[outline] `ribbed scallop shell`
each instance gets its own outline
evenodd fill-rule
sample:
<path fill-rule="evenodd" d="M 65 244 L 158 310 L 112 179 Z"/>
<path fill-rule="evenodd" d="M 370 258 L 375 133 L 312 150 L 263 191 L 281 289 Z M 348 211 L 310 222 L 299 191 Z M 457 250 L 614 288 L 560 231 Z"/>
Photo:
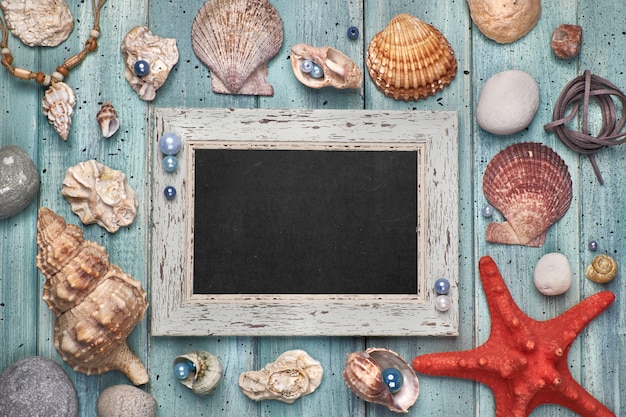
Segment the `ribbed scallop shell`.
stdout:
<path fill-rule="evenodd" d="M 101 129 L 102 135 L 105 138 L 109 138 L 116 133 L 120 126 L 120 122 L 117 117 L 117 113 L 113 105 L 109 102 L 105 102 L 101 107 L 96 116 L 96 119 Z"/>
<path fill-rule="evenodd" d="M 515 244 L 538 247 L 544 245 L 547 229 L 564 215 L 569 208 L 572 198 L 572 181 L 565 162 L 550 148 L 542 144 L 525 142 L 512 145 L 499 152 L 488 164 L 483 179 L 483 192 L 489 203 L 502 213 L 507 221 L 500 224 L 491 222 L 486 229 L 486 240 L 493 243 Z"/>
<path fill-rule="evenodd" d="M 414 101 L 425 98 L 438 92 L 451 83 L 456 73 L 457 67 L 457 62 L 451 45 L 439 30 L 413 16 L 406 14 L 400 14 L 393 18 L 385 29 L 373 37 L 367 50 L 366 61 L 370 76 L 375 84 L 384 94 L 397 100 Z"/>
<path fill-rule="evenodd" d="M 277 11 L 267 0 L 208 0 L 198 12 L 192 25 L 192 47 L 198 58 L 211 70 L 213 92 L 227 94 L 261 95 L 268 96 L 273 95 L 273 88 L 267 81 L 268 61 L 278 53 L 283 41 L 283 32 L 282 21 Z"/>
<path fill-rule="evenodd" d="M 291 47 L 290 59 L 294 74 L 299 81 L 305 85 L 312 88 L 320 88 L 328 86 L 340 89 L 349 88 L 360 88 L 362 84 L 363 75 L 359 67 L 347 56 L 338 50 L 327 46 L 321 47 L 316 47 L 305 44 L 297 44 Z M 312 77 L 301 70 L 301 65 L 304 60 L 309 60 L 319 66 L 323 72 L 323 77 L 319 78 Z"/>
<path fill-rule="evenodd" d="M 70 86 L 63 82 L 54 82 L 46 91 L 42 100 L 42 106 L 43 114 L 47 116 L 49 121 L 64 141 L 67 139 L 71 125 L 73 110 L 76 103 L 76 98 L 74 93 Z"/>

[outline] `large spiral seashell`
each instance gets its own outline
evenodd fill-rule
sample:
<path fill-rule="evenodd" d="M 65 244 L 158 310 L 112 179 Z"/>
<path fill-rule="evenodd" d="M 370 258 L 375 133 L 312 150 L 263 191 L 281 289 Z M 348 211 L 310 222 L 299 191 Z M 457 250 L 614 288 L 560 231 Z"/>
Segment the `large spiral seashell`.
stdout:
<path fill-rule="evenodd" d="M 96 119 L 101 129 L 102 135 L 105 138 L 109 138 L 115 134 L 118 130 L 120 126 L 120 122 L 117 117 L 117 113 L 115 109 L 111 103 L 107 101 L 101 107 L 96 116 Z"/>
<path fill-rule="evenodd" d="M 419 381 L 416 374 L 407 362 L 394 351 L 382 348 L 370 348 L 363 352 L 355 352 L 347 355 L 343 377 L 348 386 L 357 396 L 365 401 L 385 405 L 393 412 L 407 413 L 409 408 L 416 402 L 419 395 Z M 398 392 L 392 392 L 387 384 L 383 379 L 383 370 L 391 368 L 399 371 L 403 377 L 403 383 Z"/>
<path fill-rule="evenodd" d="M 451 83 L 456 74 L 457 64 L 453 49 L 447 40 L 439 30 L 413 16 L 406 14 L 401 14 L 394 17 L 385 29 L 373 37 L 367 50 L 366 61 L 370 76 L 375 84 L 384 94 L 397 100 L 414 101 L 425 98 L 438 92 Z"/>
<path fill-rule="evenodd" d="M 603 254 L 595 257 L 587 268 L 585 274 L 588 279 L 594 282 L 603 284 L 612 281 L 616 276 L 618 272 L 618 265 L 614 258 L 608 255 Z"/>
<path fill-rule="evenodd" d="M 42 106 L 43 114 L 47 116 L 50 123 L 65 142 L 67 139 L 72 121 L 73 110 L 76 103 L 76 98 L 74 93 L 70 86 L 63 82 L 55 82 L 47 89 L 42 100 Z"/>
<path fill-rule="evenodd" d="M 305 44 L 297 44 L 291 47 L 290 60 L 294 74 L 301 83 L 312 88 L 320 88 L 328 86 L 340 89 L 349 88 L 360 88 L 363 76 L 361 70 L 351 59 L 341 52 L 333 48 L 327 46 L 323 47 L 315 47 Z M 315 78 L 302 71 L 301 66 L 305 60 L 311 61 L 320 67 L 323 72 L 323 77 L 319 78 Z"/>
<path fill-rule="evenodd" d="M 198 395 L 206 395 L 212 393 L 219 384 L 222 378 L 222 367 L 218 358 L 209 352 L 197 350 L 177 356 L 174 360 L 174 366 L 180 363 L 191 364 L 189 367 L 189 374 L 184 378 L 178 381 Z"/>
<path fill-rule="evenodd" d="M 140 283 L 122 271 L 120 267 L 110 263 L 105 249 L 95 242 L 84 240 L 83 233 L 77 226 L 66 224 L 65 220 L 46 207 L 39 209 L 37 224 L 37 266 L 46 277 L 42 298 L 57 317 L 54 329 L 54 345 L 64 361 L 77 371 L 89 375 L 98 375 L 111 370 L 120 370 L 136 385 L 148 383 L 148 374 L 142 362 L 128 347 L 126 339 L 136 325 L 143 317 L 147 308 L 146 292 L 142 289 Z"/>

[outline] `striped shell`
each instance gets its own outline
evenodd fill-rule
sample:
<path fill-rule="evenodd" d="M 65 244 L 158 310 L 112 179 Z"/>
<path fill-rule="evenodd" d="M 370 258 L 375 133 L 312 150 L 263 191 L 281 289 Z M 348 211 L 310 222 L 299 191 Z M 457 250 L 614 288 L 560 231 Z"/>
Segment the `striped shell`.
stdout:
<path fill-rule="evenodd" d="M 267 0 L 208 0 L 198 12 L 192 25 L 191 41 L 196 56 L 211 70 L 212 86 L 213 92 L 227 94 L 261 95 L 268 96 L 273 95 L 273 88 L 267 81 L 268 61 L 278 53 L 282 45 L 283 39 L 282 21 L 277 11 Z"/>
<path fill-rule="evenodd" d="M 76 98 L 74 93 L 70 86 L 63 82 L 54 82 L 46 91 L 42 100 L 42 106 L 43 114 L 47 116 L 49 121 L 64 141 L 67 139 L 71 125 L 73 110 L 76 103 Z"/>
<path fill-rule="evenodd" d="M 456 73 L 457 63 L 452 47 L 445 37 L 435 28 L 408 14 L 400 14 L 393 18 L 385 29 L 373 37 L 367 50 L 366 61 L 370 76 L 375 84 L 384 94 L 397 100 L 414 101 L 433 95 L 451 83 Z"/>
<path fill-rule="evenodd" d="M 117 117 L 117 113 L 115 109 L 111 103 L 107 101 L 103 104 L 101 108 L 96 115 L 96 119 L 101 129 L 102 135 L 105 138 L 109 138 L 115 134 L 118 130 L 120 126 L 120 122 Z"/>
<path fill-rule="evenodd" d="M 502 213 L 507 221 L 500 223 L 490 223 L 486 230 L 487 242 L 541 247 L 545 241 L 547 229 L 564 215 L 569 208 L 572 198 L 572 181 L 565 162 L 550 148 L 542 144 L 525 142 L 512 145 L 499 152 L 488 164 L 483 179 L 483 192 L 489 203 Z"/>

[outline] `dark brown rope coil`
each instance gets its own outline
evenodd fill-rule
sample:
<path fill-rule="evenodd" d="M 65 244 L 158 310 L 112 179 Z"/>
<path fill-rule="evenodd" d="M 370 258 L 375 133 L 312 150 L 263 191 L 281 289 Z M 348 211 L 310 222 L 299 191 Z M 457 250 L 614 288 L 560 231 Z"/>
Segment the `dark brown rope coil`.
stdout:
<path fill-rule="evenodd" d="M 543 126 L 544 130 L 554 132 L 561 141 L 569 148 L 579 153 L 588 155 L 590 161 L 600 184 L 605 184 L 596 161 L 594 155 L 598 150 L 606 146 L 618 145 L 626 141 L 626 132 L 621 132 L 626 122 L 626 95 L 617 87 L 607 80 L 591 74 L 589 70 L 585 70 L 584 74 L 575 78 L 566 85 L 556 102 L 552 117 L 553 121 Z M 590 135 L 588 128 L 588 119 L 589 101 L 592 96 L 599 106 L 602 117 L 602 124 L 597 136 Z M 569 129 L 565 125 L 576 117 L 582 103 L 582 132 Z M 621 103 L 621 117 L 617 121 L 617 111 L 612 96 L 617 97 Z M 566 111 L 571 105 L 571 112 L 566 115 Z"/>

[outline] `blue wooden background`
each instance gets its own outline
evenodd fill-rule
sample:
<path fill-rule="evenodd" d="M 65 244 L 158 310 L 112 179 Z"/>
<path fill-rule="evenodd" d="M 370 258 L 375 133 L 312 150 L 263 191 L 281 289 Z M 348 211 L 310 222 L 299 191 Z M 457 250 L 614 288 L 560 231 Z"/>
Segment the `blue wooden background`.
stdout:
<path fill-rule="evenodd" d="M 0 372 L 22 357 L 40 354 L 62 363 L 52 344 L 53 316 L 40 299 L 44 279 L 35 266 L 36 207 L 48 206 L 73 223 L 80 223 L 59 192 L 66 168 L 93 157 L 111 167 L 125 171 L 141 202 L 136 223 L 112 236 L 96 225 L 84 227 L 86 237 L 107 247 L 111 260 L 149 288 L 148 249 L 150 213 L 147 145 L 151 107 L 203 107 L 446 110 L 459 111 L 460 229 L 460 336 L 452 338 L 264 337 L 150 337 L 148 318 L 142 321 L 130 337 L 131 346 L 149 366 L 150 384 L 145 388 L 158 400 L 160 416 L 382 416 L 392 415 L 384 407 L 367 405 L 348 390 L 341 377 L 346 353 L 373 346 L 388 347 L 410 360 L 417 354 L 472 348 L 485 341 L 489 333 L 489 315 L 476 270 L 479 257 L 489 254 L 496 260 L 519 306 L 535 319 L 550 319 L 589 295 L 605 288 L 615 292 L 618 300 L 580 335 L 569 354 L 570 372 L 588 390 L 618 415 L 626 415 L 626 395 L 620 385 L 626 378 L 626 327 L 623 276 L 602 287 L 584 279 L 584 270 L 595 254 L 587 249 L 588 240 L 598 240 L 598 253 L 609 253 L 623 266 L 625 226 L 623 218 L 626 150 L 623 145 L 601 150 L 597 156 L 606 184 L 599 186 L 587 159 L 565 148 L 554 135 L 543 132 L 542 125 L 551 119 L 552 108 L 564 84 L 587 69 L 625 89 L 626 3 L 621 0 L 604 0 L 601 7 L 593 0 L 559 0 L 544 2 L 542 16 L 533 32 L 515 43 L 503 46 L 485 38 L 472 24 L 465 0 L 348 1 L 272 0 L 283 20 L 285 36 L 281 52 L 270 62 L 269 79 L 276 92 L 272 98 L 212 94 L 209 70 L 193 54 L 190 38 L 191 22 L 204 0 L 167 1 L 163 0 L 125 1 L 109 0 L 102 11 L 100 48 L 68 76 L 67 81 L 76 91 L 78 102 L 69 139 L 63 143 L 40 112 L 43 89 L 0 71 L 0 145 L 15 144 L 24 148 L 34 159 L 42 179 L 38 200 L 18 215 L 0 221 Z M 417 102 L 397 102 L 380 94 L 367 75 L 361 91 L 311 90 L 295 81 L 288 58 L 290 45 L 303 42 L 318 46 L 330 45 L 346 53 L 364 68 L 364 53 L 371 38 L 397 13 L 410 13 L 440 29 L 453 46 L 460 66 L 450 87 L 436 96 Z M 551 228 L 542 249 L 488 244 L 484 240 L 485 220 L 479 211 L 484 202 L 481 186 L 485 165 L 501 148 L 518 141 L 538 141 L 553 147 L 565 160 L 573 177 L 574 199 L 567 215 Z M 498 71 L 516 68 L 530 73 L 540 85 L 541 103 L 531 127 L 510 137 L 494 137 L 478 128 L 473 113 L 483 82 Z M 240 392 L 236 382 L 240 372 L 260 368 L 285 350 L 303 348 L 324 365 L 325 375 L 319 390 L 291 405 L 275 402 L 253 403 Z M 181 58 L 153 103 L 142 102 L 126 82 L 120 48 L 123 36 L 135 25 L 148 25 L 156 35 L 176 38 Z M 409 415 L 447 416 L 494 415 L 494 404 L 490 389 L 470 381 L 421 376 L 421 395 Z M 50 73 L 68 57 L 81 49 L 91 27 L 92 9 L 89 1 L 69 2 L 77 23 L 68 41 L 55 49 L 28 48 L 12 37 L 10 43 L 16 66 Z M 175 380 L 170 367 L 173 356 L 194 349 L 210 350 L 222 360 L 225 377 L 217 391 L 209 397 L 197 397 Z M 532 282 L 533 266 L 543 254 L 556 251 L 567 255 L 574 272 L 574 282 L 567 294 L 549 299 L 537 292 Z M 82 417 L 96 416 L 96 397 L 108 386 L 129 382 L 118 372 L 88 377 L 65 367 L 78 391 Z M 584 42 L 580 58 L 567 61 L 555 59 L 549 46 L 553 29 L 563 22 L 582 25 Z M 116 106 L 123 127 L 112 139 L 101 139 L 94 115 L 106 99 Z M 576 415 L 552 404 L 534 410 L 533 417 Z M 347 40 L 346 29 L 353 24 L 362 30 L 358 41 Z M 601 118 L 596 111 L 591 117 L 592 127 L 598 127 Z"/>

